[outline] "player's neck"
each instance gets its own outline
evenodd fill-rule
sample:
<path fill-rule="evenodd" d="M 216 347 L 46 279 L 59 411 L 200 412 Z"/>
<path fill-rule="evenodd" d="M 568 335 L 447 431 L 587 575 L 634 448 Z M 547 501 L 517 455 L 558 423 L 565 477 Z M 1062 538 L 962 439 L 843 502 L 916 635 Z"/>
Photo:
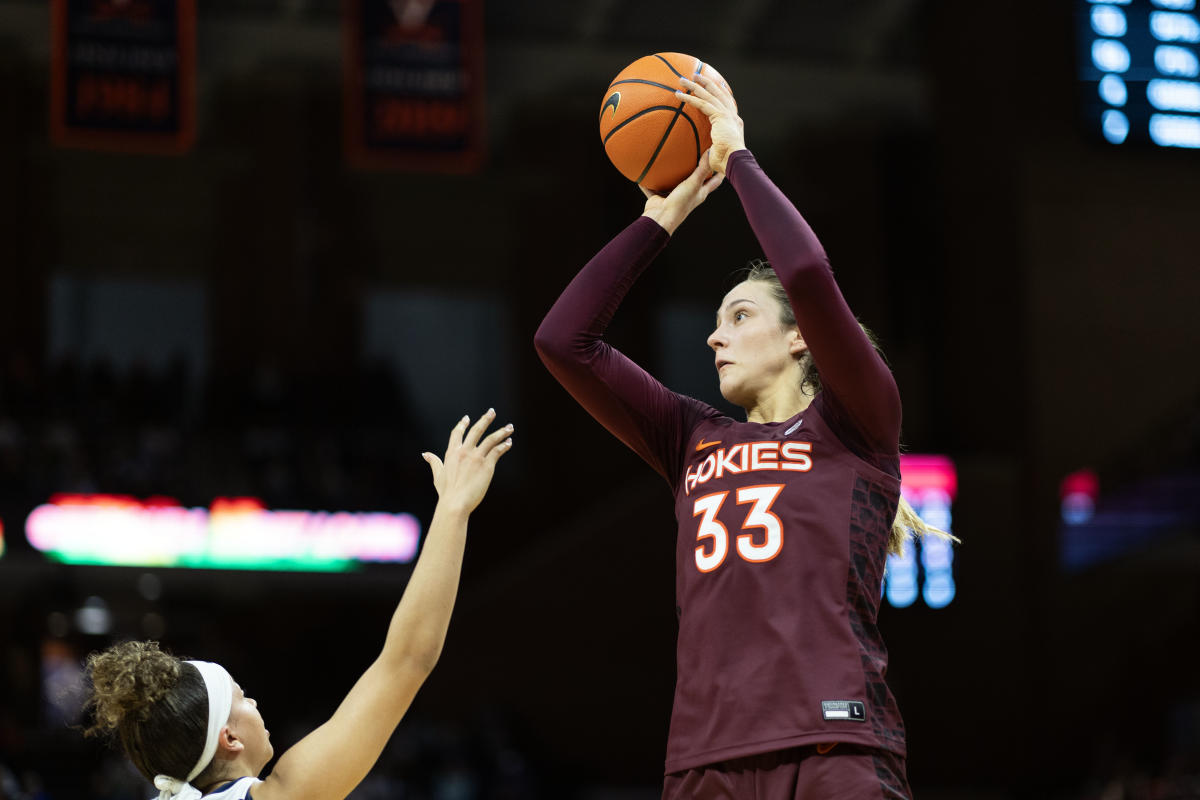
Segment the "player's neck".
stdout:
<path fill-rule="evenodd" d="M 759 398 L 757 402 L 746 409 L 747 421 L 757 423 L 768 423 L 785 421 L 804 411 L 811 404 L 813 397 L 806 395 L 798 385 L 787 387 Z"/>
<path fill-rule="evenodd" d="M 243 754 L 242 755 L 228 763 L 221 773 L 223 777 L 213 781 L 209 781 L 202 785 L 195 786 L 204 795 L 210 794 L 225 785 L 246 776 L 257 776 L 262 768 L 256 769 Z"/>

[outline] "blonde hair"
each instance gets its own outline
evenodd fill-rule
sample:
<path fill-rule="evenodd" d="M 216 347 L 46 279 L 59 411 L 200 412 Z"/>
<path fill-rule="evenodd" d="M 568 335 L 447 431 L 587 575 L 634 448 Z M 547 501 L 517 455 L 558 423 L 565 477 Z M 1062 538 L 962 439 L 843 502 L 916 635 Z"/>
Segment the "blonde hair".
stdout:
<path fill-rule="evenodd" d="M 898 499 L 897 513 L 891 527 L 887 550 L 889 554 L 901 555 L 906 540 L 914 536 L 918 537 L 933 536 L 956 542 L 961 541 L 947 532 L 925 523 L 904 497 Z M 752 281 L 765 284 L 780 308 L 781 321 L 784 327 L 798 326 L 785 289 L 770 263 L 762 259 L 755 259 L 734 275 L 737 282 Z M 800 391 L 813 397 L 822 389 L 819 372 L 810 352 L 806 350 L 798 361 L 802 374 Z M 861 328 L 881 358 L 886 359 L 873 333 L 860 323 Z"/>
<path fill-rule="evenodd" d="M 957 543 L 962 543 L 959 538 L 924 521 L 904 498 L 900 497 L 898 503 L 896 516 L 890 531 L 888 546 L 888 553 L 896 555 L 902 554 L 905 542 L 912 536 L 923 538 L 927 536 L 931 536 Z"/>

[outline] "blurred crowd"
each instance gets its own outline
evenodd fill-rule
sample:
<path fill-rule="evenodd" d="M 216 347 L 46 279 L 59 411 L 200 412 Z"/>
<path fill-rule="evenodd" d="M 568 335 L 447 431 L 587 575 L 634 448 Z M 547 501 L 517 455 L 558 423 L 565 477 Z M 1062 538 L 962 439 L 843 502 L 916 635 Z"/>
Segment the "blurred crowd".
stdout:
<path fill-rule="evenodd" d="M 1187 774 L 1161 773 L 1153 771 L 1132 770 L 1123 775 L 1110 778 L 1084 794 L 1081 800 L 1195 800 L 1200 797 L 1200 771 L 1194 771 Z"/>
<path fill-rule="evenodd" d="M 301 376 L 263 365 L 241 375 L 200 380 L 182 359 L 159 371 L 136 367 L 122 372 L 102 361 L 86 365 L 68 356 L 44 368 L 16 354 L 0 365 L 0 503 L 9 507 L 42 502 L 56 492 L 94 492 L 173 497 L 186 504 L 208 504 L 215 496 L 257 496 L 270 507 L 387 510 L 405 505 L 404 493 L 425 464 L 397 455 L 417 452 L 401 389 L 384 368 L 349 369 L 339 376 Z"/>

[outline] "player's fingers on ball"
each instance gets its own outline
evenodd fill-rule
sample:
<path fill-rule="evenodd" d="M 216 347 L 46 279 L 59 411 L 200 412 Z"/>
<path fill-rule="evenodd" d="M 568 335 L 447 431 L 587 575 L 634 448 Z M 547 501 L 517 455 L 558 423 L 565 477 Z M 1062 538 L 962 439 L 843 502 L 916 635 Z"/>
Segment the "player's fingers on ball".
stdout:
<path fill-rule="evenodd" d="M 693 95 L 703 99 L 712 100 L 714 96 L 710 89 L 710 84 L 705 81 L 703 76 L 699 75 L 695 75 L 688 79 L 684 79 L 680 82 L 689 89 Z"/>
<path fill-rule="evenodd" d="M 694 75 L 692 79 L 709 93 L 717 97 L 721 97 L 729 94 L 727 85 L 722 81 L 718 81 L 702 72 Z"/>
<path fill-rule="evenodd" d="M 720 97 L 713 89 L 715 85 L 704 76 L 700 75 L 696 75 L 691 79 L 682 79 L 681 83 L 691 90 L 691 95 L 702 101 L 707 101 L 719 105 Z"/>
<path fill-rule="evenodd" d="M 480 445 L 480 449 L 489 452 L 494 449 L 510 436 L 514 429 L 513 424 L 509 424 L 494 431 L 483 440 Z"/>
<path fill-rule="evenodd" d="M 697 95 L 713 102 L 713 106 L 721 108 L 734 114 L 738 114 L 738 103 L 737 99 L 726 85 L 719 83 L 712 79 L 706 78 L 706 84 L 696 91 Z"/>
<path fill-rule="evenodd" d="M 717 109 L 714 104 L 695 94 L 689 94 L 681 90 L 676 90 L 675 96 L 683 102 L 696 108 L 706 115 L 710 116 Z"/>
<path fill-rule="evenodd" d="M 464 444 L 473 447 L 478 443 L 483 433 L 495 418 L 495 409 L 489 408 L 475 423 L 469 430 L 464 438 Z"/>
<path fill-rule="evenodd" d="M 696 105 L 703 102 L 707 99 L 711 98 L 700 85 L 686 78 L 680 78 L 680 88 L 675 90 L 675 94 L 681 99 L 693 105 Z"/>
<path fill-rule="evenodd" d="M 724 87 L 727 97 L 727 105 L 735 115 L 738 111 L 738 104 L 736 98 L 732 94 L 731 90 L 727 86 Z"/>
<path fill-rule="evenodd" d="M 731 94 L 723 83 L 715 80 L 702 73 L 694 76 L 695 82 L 699 84 L 708 95 L 719 100 L 724 101 L 732 98 Z"/>

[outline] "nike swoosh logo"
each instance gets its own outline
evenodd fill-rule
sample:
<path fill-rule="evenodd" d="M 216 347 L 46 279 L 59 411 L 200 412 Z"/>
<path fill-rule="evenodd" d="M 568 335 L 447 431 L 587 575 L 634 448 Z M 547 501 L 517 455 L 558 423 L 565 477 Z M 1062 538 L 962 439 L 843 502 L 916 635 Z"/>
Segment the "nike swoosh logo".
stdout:
<path fill-rule="evenodd" d="M 802 422 L 802 418 L 797 420 L 794 424 L 787 429 L 784 433 L 785 436 L 792 434 L 796 430 L 800 427 Z"/>
<path fill-rule="evenodd" d="M 606 110 L 610 107 L 613 109 L 614 117 L 618 108 L 621 98 L 620 92 L 615 92 L 607 98 L 601 110 L 601 117 L 603 117 Z"/>
<path fill-rule="evenodd" d="M 721 444 L 721 440 L 706 442 L 702 437 L 701 441 L 697 444 L 695 450 L 698 452 L 708 448 L 714 446 Z"/>

